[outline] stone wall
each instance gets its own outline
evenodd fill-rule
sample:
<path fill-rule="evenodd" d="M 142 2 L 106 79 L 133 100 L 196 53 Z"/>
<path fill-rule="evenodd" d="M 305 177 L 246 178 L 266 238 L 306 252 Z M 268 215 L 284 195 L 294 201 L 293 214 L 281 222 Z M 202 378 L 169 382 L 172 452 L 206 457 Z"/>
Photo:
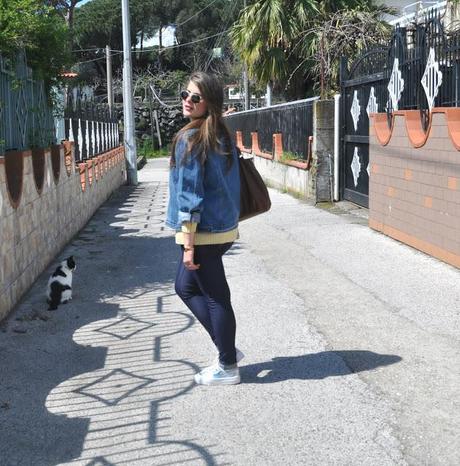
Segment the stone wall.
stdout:
<path fill-rule="evenodd" d="M 158 138 L 155 120 L 153 114 L 153 110 L 157 111 L 160 132 L 163 146 L 167 146 L 171 142 L 173 137 L 179 129 L 183 127 L 188 121 L 183 118 L 181 107 L 169 108 L 162 106 L 155 102 L 151 104 L 147 103 L 135 102 L 134 107 L 135 129 L 135 135 L 139 145 L 144 141 L 155 140 L 155 146 L 158 142 Z M 116 103 L 115 108 L 121 128 L 123 125 L 123 106 Z"/>
<path fill-rule="evenodd" d="M 460 108 L 441 108 L 433 110 L 428 130 L 424 131 L 421 125 L 419 111 L 396 111 L 389 127 L 386 114 L 375 114 L 370 129 L 369 223 L 370 227 L 459 268 L 460 266 Z"/>
<path fill-rule="evenodd" d="M 0 161 L 0 320 L 6 316 L 39 275 L 49 264 L 66 244 L 87 222 L 96 210 L 126 179 L 124 156 L 124 148 L 120 146 L 93 159 L 76 166 L 72 144 L 66 142 L 64 146 L 56 146 L 43 151 L 25 151 L 5 154 Z"/>

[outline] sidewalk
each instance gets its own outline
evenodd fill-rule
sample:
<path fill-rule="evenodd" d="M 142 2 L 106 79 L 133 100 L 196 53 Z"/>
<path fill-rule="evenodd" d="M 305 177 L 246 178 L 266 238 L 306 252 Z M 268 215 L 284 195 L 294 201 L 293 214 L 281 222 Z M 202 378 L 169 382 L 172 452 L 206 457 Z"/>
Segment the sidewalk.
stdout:
<path fill-rule="evenodd" d="M 185 463 L 196 465 L 460 465 L 459 344 L 460 275 L 459 271 L 370 230 L 361 216 L 334 208 L 332 213 L 271 190 L 273 205 L 271 212 L 241 224 L 240 239 L 226 256 L 226 267 L 238 323 L 237 344 L 247 356 L 241 363 L 242 385 L 224 387 L 195 386 L 192 375 L 215 358 L 215 352 L 202 329 L 174 293 L 174 275 L 179 254 L 170 231 L 164 228 L 163 220 L 167 203 L 167 162 L 163 159 L 149 162 L 139 173 L 140 184 L 136 188 L 124 187 L 101 208 L 81 233 L 59 254 L 59 259 L 75 254 L 74 301 L 48 313 L 44 295 L 47 280 L 56 263 L 42 275 L 0 331 L 0 465 L 173 465 Z"/>

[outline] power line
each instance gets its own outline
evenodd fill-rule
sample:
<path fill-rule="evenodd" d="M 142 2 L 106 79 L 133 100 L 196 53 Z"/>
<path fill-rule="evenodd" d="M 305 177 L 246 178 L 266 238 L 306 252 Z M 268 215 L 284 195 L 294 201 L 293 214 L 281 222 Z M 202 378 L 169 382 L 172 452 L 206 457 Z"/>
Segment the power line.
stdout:
<path fill-rule="evenodd" d="M 184 46 L 193 45 L 193 44 L 226 34 L 231 28 L 229 28 L 224 31 L 217 33 L 213 35 L 202 38 L 186 43 L 163 47 L 162 50 L 184 47 Z M 152 52 L 152 49 L 146 49 L 142 50 L 132 50 L 131 53 L 147 53 Z M 107 58 L 104 56 L 93 59 L 76 63 L 79 64 L 91 62 Z M 111 56 L 117 55 L 122 53 L 123 51 L 119 50 L 111 49 L 112 53 Z M 95 48 L 93 49 L 86 49 L 87 51 L 94 50 L 104 50 L 100 48 Z"/>
<path fill-rule="evenodd" d="M 211 63 L 213 56 L 213 49 L 215 49 L 220 42 L 221 41 L 223 32 L 220 36 L 216 37 L 215 42 L 214 40 L 214 45 L 211 49 L 209 59 L 206 61 L 204 71 L 207 71 Z M 231 20 L 232 16 L 237 4 L 237 2 L 234 2 L 230 9 L 227 19 L 227 20 L 223 26 L 222 25 L 222 30 L 228 31 L 229 30 L 228 25 Z"/>
<path fill-rule="evenodd" d="M 86 52 L 89 51 L 101 51 L 104 49 L 99 47 L 94 47 L 92 48 L 84 49 L 80 49 L 72 50 L 72 53 Z"/>
<path fill-rule="evenodd" d="M 181 26 L 185 24 L 205 10 L 214 4 L 218 0 L 212 0 L 209 4 L 185 20 L 178 24 L 174 24 L 176 28 Z M 180 44 L 176 46 L 163 47 L 163 49 L 172 48 L 193 44 L 193 43 L 211 38 L 215 37 L 228 31 L 228 30 L 218 34 L 206 37 L 206 38 L 199 39 L 195 41 L 184 44 Z M 92 51 L 96 51 L 103 50 L 103 48 L 95 47 L 94 48 L 82 49 L 72 50 L 73 53 Z M 233 6 L 235 9 L 236 1 Z M 143 52 L 141 51 L 137 51 L 136 53 Z M 117 50 L 117 52 L 123 52 L 118 50 Z"/>
<path fill-rule="evenodd" d="M 75 63 L 75 65 L 83 64 L 93 62 L 100 60 L 105 60 L 106 58 L 106 56 L 102 56 L 97 58 L 88 60 Z M 118 55 L 122 53 L 121 51 L 116 51 L 115 53 L 111 53 L 110 56 L 113 56 Z"/>
<path fill-rule="evenodd" d="M 170 46 L 166 46 L 162 48 L 162 51 L 168 49 L 179 48 L 185 46 L 191 45 L 199 42 L 213 38 L 220 35 L 226 34 L 231 28 L 228 28 L 228 29 L 222 32 L 220 32 L 216 34 L 202 38 L 187 43 L 174 45 Z M 132 51 L 132 53 L 147 53 L 152 51 L 152 49 L 146 49 L 142 50 Z"/>

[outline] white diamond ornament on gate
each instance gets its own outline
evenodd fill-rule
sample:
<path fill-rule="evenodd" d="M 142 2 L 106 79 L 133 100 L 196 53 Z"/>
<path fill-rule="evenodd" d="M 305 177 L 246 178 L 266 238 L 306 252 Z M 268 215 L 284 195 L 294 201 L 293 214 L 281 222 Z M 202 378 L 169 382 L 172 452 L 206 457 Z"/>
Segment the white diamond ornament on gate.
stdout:
<path fill-rule="evenodd" d="M 402 76 L 401 72 L 399 68 L 399 59 L 395 58 L 392 71 L 389 82 L 388 87 L 389 94 L 392 105 L 392 110 L 398 110 L 398 106 L 402 93 L 404 89 L 404 80 Z"/>
<path fill-rule="evenodd" d="M 368 102 L 366 109 L 369 119 L 371 115 L 373 113 L 378 113 L 378 103 L 375 94 L 375 90 L 373 86 L 372 85 L 371 89 Z"/>
<path fill-rule="evenodd" d="M 361 111 L 361 109 L 357 93 L 357 90 L 354 90 L 354 93 L 352 105 L 350 110 L 352 117 L 355 131 L 357 131 L 358 123 Z"/>
<path fill-rule="evenodd" d="M 354 151 L 353 160 L 352 158 L 351 168 L 353 176 L 354 182 L 355 187 L 357 187 L 358 181 L 360 175 L 361 169 L 361 163 L 359 157 L 358 149 L 359 148 L 355 147 Z"/>
<path fill-rule="evenodd" d="M 431 46 L 425 70 L 421 80 L 421 82 L 427 98 L 429 108 L 430 112 L 434 106 L 435 100 L 438 94 L 439 89 L 442 83 L 442 73 L 439 69 L 439 64 L 435 58 L 435 52 L 433 47 Z"/>

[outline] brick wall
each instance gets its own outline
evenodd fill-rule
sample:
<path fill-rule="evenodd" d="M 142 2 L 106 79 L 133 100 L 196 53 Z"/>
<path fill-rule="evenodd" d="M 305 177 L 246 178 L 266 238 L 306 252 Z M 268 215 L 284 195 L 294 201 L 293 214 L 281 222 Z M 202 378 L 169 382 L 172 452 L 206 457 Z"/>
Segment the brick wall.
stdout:
<path fill-rule="evenodd" d="M 395 112 L 392 128 L 388 126 L 385 113 L 374 115 L 370 131 L 369 223 L 370 227 L 422 251 L 455 266 L 460 268 L 460 151 L 460 109 L 433 109 L 430 126 L 426 132 L 421 128 L 419 111 L 403 111 Z"/>
<path fill-rule="evenodd" d="M 123 147 L 118 147 L 76 168 L 73 151 L 73 145 L 67 144 L 44 151 L 44 180 L 42 190 L 37 189 L 37 169 L 35 174 L 31 151 L 17 152 L 0 158 L 0 321 L 10 311 L 39 275 L 55 257 L 65 245 L 88 221 L 95 211 L 126 179 Z"/>

